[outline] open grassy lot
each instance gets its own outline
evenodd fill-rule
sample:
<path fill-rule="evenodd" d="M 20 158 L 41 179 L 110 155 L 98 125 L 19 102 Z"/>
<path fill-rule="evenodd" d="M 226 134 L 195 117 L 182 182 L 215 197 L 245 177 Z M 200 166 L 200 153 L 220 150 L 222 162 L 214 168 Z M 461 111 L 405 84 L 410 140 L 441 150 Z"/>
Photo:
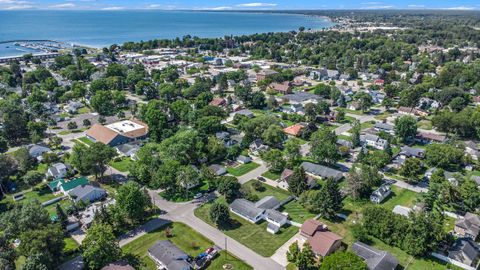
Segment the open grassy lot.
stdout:
<path fill-rule="evenodd" d="M 241 176 L 259 167 L 260 166 L 259 164 L 254 162 L 251 162 L 247 164 L 243 164 L 236 167 L 228 167 L 227 169 L 228 173 L 234 176 Z"/>
<path fill-rule="evenodd" d="M 382 206 L 390 210 L 394 210 L 392 209 L 397 205 L 405 206 L 410 208 L 414 206 L 416 202 L 418 194 L 412 191 L 405 189 L 400 188 L 396 186 L 391 186 L 392 193 L 391 194 L 382 204 Z"/>
<path fill-rule="evenodd" d="M 298 228 L 293 226 L 286 227 L 282 227 L 278 233 L 274 235 L 271 234 L 266 231 L 267 223 L 265 221 L 258 224 L 253 224 L 236 215 L 231 213 L 231 227 L 221 230 L 227 235 L 238 241 L 249 248 L 262 256 L 267 257 L 272 256 L 279 247 L 280 247 L 298 232 Z M 209 217 L 209 210 L 212 204 L 210 203 L 200 207 L 195 210 L 195 215 L 206 222 L 213 226 L 215 226 Z"/>
<path fill-rule="evenodd" d="M 84 143 L 89 146 L 93 145 L 94 143 L 94 142 L 86 137 L 81 137 L 79 138 L 78 139 L 78 140 Z"/>
<path fill-rule="evenodd" d="M 148 255 L 147 250 L 158 240 L 169 240 L 185 252 L 191 256 L 197 256 L 208 248 L 214 245 L 212 242 L 183 223 L 173 223 L 145 235 L 122 247 L 123 251 L 132 256 L 133 261 L 137 261 L 137 263 L 134 267 L 140 270 L 155 270 L 157 269 L 155 264 Z M 229 254 L 226 257 L 224 251 L 206 268 L 213 270 L 222 270 L 223 262 L 225 261 L 235 266 L 233 269 L 239 269 L 243 270 L 252 269 L 251 267 Z M 167 229 L 172 233 L 168 238 L 166 233 Z"/>
<path fill-rule="evenodd" d="M 277 200 L 281 201 L 284 200 L 290 196 L 289 192 L 282 189 L 273 187 L 269 185 L 262 183 L 263 190 L 255 190 L 252 185 L 256 181 L 258 182 L 258 180 L 250 180 L 242 186 L 246 189 L 247 189 L 253 194 L 257 195 L 260 199 L 266 196 L 273 196 L 278 199 Z"/>
<path fill-rule="evenodd" d="M 316 215 L 309 212 L 297 201 L 291 201 L 285 205 L 280 208 L 279 211 L 288 213 L 290 219 L 296 222 L 301 223 L 308 219 L 314 218 Z"/>
<path fill-rule="evenodd" d="M 268 171 L 264 173 L 263 172 L 262 176 L 271 180 L 277 180 L 279 179 L 281 174 L 279 173 L 274 173 L 270 171 Z"/>
<path fill-rule="evenodd" d="M 121 172 L 128 172 L 130 167 L 133 162 L 129 157 L 123 157 L 118 161 L 112 161 L 108 164 L 117 170 Z"/>

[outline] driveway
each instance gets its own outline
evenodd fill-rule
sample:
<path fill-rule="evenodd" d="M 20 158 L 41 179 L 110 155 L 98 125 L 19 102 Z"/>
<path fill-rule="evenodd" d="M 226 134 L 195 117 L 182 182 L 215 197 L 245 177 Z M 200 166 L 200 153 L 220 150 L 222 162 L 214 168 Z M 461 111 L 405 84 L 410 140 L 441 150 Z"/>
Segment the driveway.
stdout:
<path fill-rule="evenodd" d="M 253 160 L 253 162 L 260 164 L 260 166 L 253 170 L 241 176 L 237 177 L 238 180 L 242 185 L 250 180 L 255 179 L 260 176 L 264 173 L 268 171 L 268 169 L 265 164 L 260 158 L 256 157 L 254 157 Z"/>
<path fill-rule="evenodd" d="M 271 257 L 272 260 L 285 267 L 288 265 L 287 257 L 287 253 L 291 244 L 292 244 L 296 241 L 297 241 L 300 248 L 301 248 L 306 241 L 306 238 L 300 235 L 300 233 L 298 233 L 295 235 L 277 250 Z"/>

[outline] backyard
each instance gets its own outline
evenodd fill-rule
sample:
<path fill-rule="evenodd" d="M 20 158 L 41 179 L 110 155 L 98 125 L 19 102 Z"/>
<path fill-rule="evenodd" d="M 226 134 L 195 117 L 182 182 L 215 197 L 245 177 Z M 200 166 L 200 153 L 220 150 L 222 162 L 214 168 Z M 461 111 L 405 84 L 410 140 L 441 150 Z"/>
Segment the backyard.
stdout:
<path fill-rule="evenodd" d="M 157 268 L 155 264 L 148 255 L 148 249 L 158 240 L 169 240 L 189 255 L 193 257 L 197 256 L 208 248 L 214 245 L 210 240 L 195 231 L 188 226 L 182 223 L 173 223 L 168 225 L 147 234 L 137 239 L 122 247 L 123 251 L 132 257 L 133 261 L 137 263 L 133 265 L 135 269 L 148 270 L 156 270 Z M 210 265 L 205 269 L 214 270 L 222 270 L 225 263 L 233 265 L 232 269 L 245 270 L 253 269 L 252 268 L 240 260 L 237 259 L 230 254 L 226 254 L 223 250 Z M 167 228 L 170 233 L 170 237 L 167 237 Z"/>
<path fill-rule="evenodd" d="M 117 170 L 121 172 L 128 172 L 130 168 L 131 164 L 133 164 L 133 162 L 131 158 L 127 157 L 120 157 L 122 158 L 115 159 L 109 163 L 110 166 Z"/>
<path fill-rule="evenodd" d="M 259 167 L 260 166 L 259 164 L 254 162 L 249 162 L 251 163 L 244 164 L 234 167 L 229 166 L 227 169 L 228 173 L 234 176 L 241 176 Z"/>

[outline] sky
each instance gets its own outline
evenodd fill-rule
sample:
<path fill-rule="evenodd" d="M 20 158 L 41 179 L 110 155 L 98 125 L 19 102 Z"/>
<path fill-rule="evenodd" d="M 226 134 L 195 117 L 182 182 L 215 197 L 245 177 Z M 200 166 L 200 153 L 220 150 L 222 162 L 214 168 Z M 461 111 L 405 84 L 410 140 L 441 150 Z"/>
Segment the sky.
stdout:
<path fill-rule="evenodd" d="M 139 9 L 183 10 L 281 10 L 304 9 L 423 9 L 468 10 L 480 10 L 480 0 L 392 0 L 378 1 L 356 0 L 266 0 L 263 2 L 257 2 L 241 0 L 0 0 L 0 10 L 17 10 L 40 9 L 69 10 L 116 10 Z"/>

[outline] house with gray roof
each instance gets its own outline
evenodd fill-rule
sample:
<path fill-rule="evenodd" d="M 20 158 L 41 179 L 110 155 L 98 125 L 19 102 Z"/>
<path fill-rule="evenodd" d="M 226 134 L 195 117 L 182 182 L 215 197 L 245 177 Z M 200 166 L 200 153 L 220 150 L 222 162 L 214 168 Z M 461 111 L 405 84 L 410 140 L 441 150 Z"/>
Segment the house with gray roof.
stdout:
<path fill-rule="evenodd" d="M 420 148 L 416 148 L 407 146 L 403 146 L 399 154 L 401 156 L 403 156 L 403 158 L 410 158 L 412 157 L 421 159 L 425 157 L 425 150 Z"/>
<path fill-rule="evenodd" d="M 384 150 L 386 149 L 388 145 L 388 141 L 379 137 L 379 136 L 371 134 L 360 135 L 360 140 L 363 146 L 370 146 L 376 149 L 380 150 Z"/>
<path fill-rule="evenodd" d="M 124 156 L 129 157 L 133 160 L 136 160 L 136 154 L 140 148 L 140 145 L 136 144 L 135 144 L 125 143 L 127 144 L 123 144 L 116 147 L 115 148 L 119 154 Z"/>
<path fill-rule="evenodd" d="M 386 185 L 382 185 L 371 194 L 370 199 L 371 202 L 379 204 L 380 203 L 388 197 L 391 193 L 391 191 L 390 186 Z"/>
<path fill-rule="evenodd" d="M 211 172 L 217 176 L 220 176 L 227 173 L 227 172 L 226 168 L 218 164 L 213 164 L 208 167 L 208 168 Z"/>
<path fill-rule="evenodd" d="M 192 267 L 189 262 L 190 256 L 175 245 L 169 240 L 158 240 L 155 244 L 148 249 L 148 253 L 150 257 L 157 265 L 158 269 L 173 270 L 190 270 Z"/>
<path fill-rule="evenodd" d="M 288 218 L 277 210 L 281 205 L 281 204 L 275 197 L 271 196 L 267 196 L 254 203 L 245 199 L 237 199 L 232 202 L 229 207 L 232 212 L 247 220 L 252 223 L 256 223 L 262 220 L 266 220 L 268 223 L 267 227 L 267 231 L 273 234 L 277 233 L 283 225 L 287 223 Z"/>
<path fill-rule="evenodd" d="M 393 256 L 389 253 L 385 251 L 378 250 L 372 247 L 361 242 L 355 242 L 352 246 L 353 252 L 360 257 L 365 260 L 366 263 L 369 270 L 395 270 L 398 265 L 398 260 Z"/>
<path fill-rule="evenodd" d="M 464 237 L 471 238 L 474 240 L 477 238 L 480 232 L 480 216 L 476 215 L 472 213 L 466 213 L 464 217 L 459 218 L 456 220 L 454 230 L 457 235 Z"/>
<path fill-rule="evenodd" d="M 76 202 L 82 201 L 86 203 L 91 203 L 99 200 L 106 197 L 106 192 L 104 189 L 92 186 L 93 185 L 80 185 L 71 190 L 68 194 L 73 201 Z"/>
<path fill-rule="evenodd" d="M 375 122 L 374 129 L 377 131 L 382 131 L 387 133 L 393 135 L 395 134 L 394 127 L 395 126 L 385 123 L 381 122 L 377 122 L 376 124 Z"/>
<path fill-rule="evenodd" d="M 56 163 L 49 167 L 46 174 L 47 178 L 49 178 L 49 177 L 53 179 L 64 178 L 67 174 L 68 169 L 66 165 L 63 163 Z"/>
<path fill-rule="evenodd" d="M 243 109 L 233 113 L 234 117 L 236 115 L 241 115 L 245 116 L 249 118 L 253 118 L 254 116 L 253 112 L 247 109 Z"/>
<path fill-rule="evenodd" d="M 480 262 L 480 246 L 476 242 L 469 238 L 459 238 L 448 251 L 448 257 L 463 264 L 473 267 L 473 269 L 478 269 Z"/>
<path fill-rule="evenodd" d="M 318 103 L 321 99 L 321 97 L 317 95 L 311 93 L 305 92 L 297 92 L 297 93 L 282 95 L 284 96 L 280 97 L 281 101 L 287 102 L 291 104 L 300 104 L 304 105 L 308 103 Z"/>
<path fill-rule="evenodd" d="M 308 174 L 325 179 L 327 178 L 331 178 L 337 181 L 344 177 L 343 172 L 340 171 L 332 168 L 317 164 L 316 164 L 309 162 L 303 162 L 301 165 L 305 172 Z"/>
<path fill-rule="evenodd" d="M 43 154 L 48 152 L 52 152 L 50 148 L 39 145 L 34 145 L 36 144 L 28 146 L 29 155 L 34 158 L 41 160 Z"/>

